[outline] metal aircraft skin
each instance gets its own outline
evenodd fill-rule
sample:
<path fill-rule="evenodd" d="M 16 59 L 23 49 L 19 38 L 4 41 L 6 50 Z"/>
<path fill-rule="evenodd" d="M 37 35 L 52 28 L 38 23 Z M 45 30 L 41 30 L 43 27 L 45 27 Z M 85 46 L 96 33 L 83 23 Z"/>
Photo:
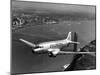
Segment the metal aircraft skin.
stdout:
<path fill-rule="evenodd" d="M 71 33 L 73 32 L 69 32 L 67 38 L 66 39 L 54 41 L 44 42 L 37 44 L 32 43 L 23 39 L 18 39 L 23 42 L 31 47 L 32 47 L 33 52 L 37 52 L 35 53 L 42 52 L 48 52 L 50 57 L 54 57 L 58 54 L 92 54 L 89 52 L 73 52 L 61 51 L 60 48 L 63 48 L 61 47 L 66 46 L 71 43 L 75 44 L 79 44 L 79 42 L 71 41 Z"/>

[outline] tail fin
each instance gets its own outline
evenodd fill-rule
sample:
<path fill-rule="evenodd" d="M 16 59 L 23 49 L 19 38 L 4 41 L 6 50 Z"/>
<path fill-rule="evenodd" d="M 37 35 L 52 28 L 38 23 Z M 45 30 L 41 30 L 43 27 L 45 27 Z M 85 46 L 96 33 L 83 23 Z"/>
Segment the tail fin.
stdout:
<path fill-rule="evenodd" d="M 67 37 L 68 38 L 66 39 L 71 41 L 71 33 L 73 32 L 69 32 Z"/>
<path fill-rule="evenodd" d="M 36 45 L 30 42 L 23 39 L 18 39 L 31 47 L 35 47 Z"/>
<path fill-rule="evenodd" d="M 81 44 L 78 42 L 72 41 L 72 32 L 69 32 L 67 37 L 66 40 L 69 40 L 70 43 Z"/>

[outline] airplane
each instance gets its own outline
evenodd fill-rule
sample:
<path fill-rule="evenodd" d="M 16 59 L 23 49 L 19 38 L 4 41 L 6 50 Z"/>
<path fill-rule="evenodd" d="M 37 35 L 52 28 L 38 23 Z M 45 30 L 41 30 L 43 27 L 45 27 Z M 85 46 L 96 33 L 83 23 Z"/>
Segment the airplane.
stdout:
<path fill-rule="evenodd" d="M 23 42 L 31 47 L 32 47 L 33 52 L 37 53 L 40 52 L 48 52 L 49 56 L 51 57 L 55 57 L 59 54 L 93 54 L 89 52 L 71 52 L 61 51 L 60 49 L 64 46 L 66 46 L 71 43 L 74 44 L 80 44 L 80 42 L 76 42 L 71 40 L 71 36 L 72 32 L 69 32 L 67 38 L 62 40 L 52 41 L 44 42 L 37 44 L 32 43 L 21 38 L 22 39 L 18 39 Z"/>

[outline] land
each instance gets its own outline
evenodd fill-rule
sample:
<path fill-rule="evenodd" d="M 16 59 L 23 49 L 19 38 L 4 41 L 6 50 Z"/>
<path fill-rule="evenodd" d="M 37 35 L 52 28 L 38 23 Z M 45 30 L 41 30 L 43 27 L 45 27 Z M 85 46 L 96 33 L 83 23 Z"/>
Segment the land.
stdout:
<path fill-rule="evenodd" d="M 83 55 L 79 54 L 81 55 L 76 55 L 74 60 L 73 63 L 72 63 L 70 68 L 69 69 L 65 69 L 65 71 L 69 71 L 82 70 L 91 70 L 96 69 L 96 54 L 91 55 L 85 54 Z M 96 40 L 94 40 L 90 42 L 82 48 L 81 47 L 81 52 L 96 52 Z"/>

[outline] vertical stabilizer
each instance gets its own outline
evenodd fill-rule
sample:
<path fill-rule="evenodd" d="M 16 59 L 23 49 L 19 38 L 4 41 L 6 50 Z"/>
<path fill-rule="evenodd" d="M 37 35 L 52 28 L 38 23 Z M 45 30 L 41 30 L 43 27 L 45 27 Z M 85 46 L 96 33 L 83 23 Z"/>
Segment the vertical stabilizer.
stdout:
<path fill-rule="evenodd" d="M 71 41 L 71 33 L 73 32 L 69 32 L 67 37 L 68 38 L 66 39 Z"/>
<path fill-rule="evenodd" d="M 69 32 L 67 38 L 65 40 L 69 41 L 70 43 L 81 44 L 79 42 L 75 42 L 78 40 L 74 40 L 73 42 L 72 37 L 72 32 Z M 74 39 L 76 38 L 75 36 Z"/>

